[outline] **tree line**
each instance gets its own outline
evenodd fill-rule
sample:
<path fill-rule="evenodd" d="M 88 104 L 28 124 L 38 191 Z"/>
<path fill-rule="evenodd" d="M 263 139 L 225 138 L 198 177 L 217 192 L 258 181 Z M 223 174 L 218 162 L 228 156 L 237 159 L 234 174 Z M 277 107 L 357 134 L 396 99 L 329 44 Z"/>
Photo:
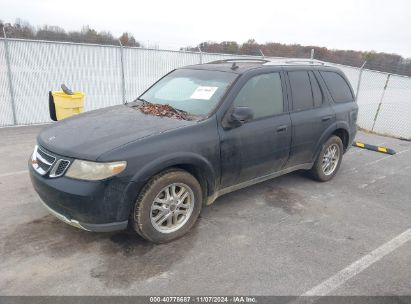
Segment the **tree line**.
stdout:
<path fill-rule="evenodd" d="M 141 43 L 136 40 L 132 34 L 125 32 L 119 37 L 114 37 L 109 31 L 101 31 L 99 32 L 86 25 L 82 27 L 80 31 L 67 31 L 58 26 L 44 25 L 36 28 L 27 22 L 17 19 L 15 23 L 5 23 L 0 20 L 0 37 L 3 37 L 3 27 L 7 37 L 12 38 L 28 39 L 41 40 L 58 41 L 82 43 L 87 43 L 109 45 L 119 45 L 119 40 L 124 46 L 140 47 Z"/>
<path fill-rule="evenodd" d="M 276 57 L 303 58 L 310 58 L 312 49 L 314 52 L 314 58 L 320 60 L 340 64 L 358 67 L 362 66 L 366 62 L 365 68 L 374 70 L 411 76 L 411 58 L 405 58 L 397 54 L 392 54 L 372 51 L 366 52 L 350 50 L 339 50 L 329 49 L 325 47 L 311 46 L 303 46 L 299 44 L 285 44 L 273 42 L 269 42 L 262 44 L 257 43 L 254 39 L 250 39 L 242 44 L 232 41 L 215 42 L 211 41 L 203 42 L 195 47 L 186 47 L 181 49 L 192 51 L 198 51 L 198 46 L 203 52 L 214 53 L 218 53 L 246 55 Z"/>
<path fill-rule="evenodd" d="M 325 47 L 311 46 L 305 46 L 298 44 L 285 44 L 273 42 L 268 42 L 263 44 L 257 43 L 253 38 L 241 44 L 234 41 L 215 42 L 211 41 L 203 42 L 194 47 L 182 47 L 181 50 L 196 51 L 200 48 L 202 52 L 261 56 L 274 57 L 309 58 L 313 49 L 314 51 L 314 58 L 320 60 L 351 66 L 360 67 L 366 62 L 366 68 L 385 72 L 411 76 L 411 58 L 404 58 L 400 55 L 371 51 L 367 52 L 348 50 L 339 50 L 329 49 Z M 3 27 L 8 38 L 14 38 L 59 41 L 100 44 L 107 45 L 119 45 L 119 40 L 125 46 L 140 47 L 144 46 L 130 33 L 125 32 L 119 37 L 115 37 L 108 31 L 97 31 L 89 26 L 84 26 L 78 31 L 67 31 L 58 26 L 44 25 L 36 28 L 29 23 L 18 18 L 14 23 L 5 23 L 0 20 L 0 38 L 3 34 Z"/>

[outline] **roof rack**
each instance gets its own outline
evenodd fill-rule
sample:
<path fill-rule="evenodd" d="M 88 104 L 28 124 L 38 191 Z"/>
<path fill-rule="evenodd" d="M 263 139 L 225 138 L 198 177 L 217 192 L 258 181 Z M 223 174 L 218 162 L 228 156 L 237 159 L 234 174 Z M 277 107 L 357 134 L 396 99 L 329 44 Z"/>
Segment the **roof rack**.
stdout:
<path fill-rule="evenodd" d="M 210 64 L 214 64 L 231 63 L 235 62 L 252 63 L 259 63 L 263 64 L 269 62 L 269 60 L 254 58 L 256 59 L 250 58 L 235 58 L 231 59 L 226 59 L 209 62 L 207 63 Z"/>
<path fill-rule="evenodd" d="M 310 65 L 319 65 L 324 66 L 325 64 L 324 62 L 314 59 L 308 59 L 288 58 L 281 58 L 283 59 L 275 60 L 271 60 L 265 63 L 264 65 Z"/>
<path fill-rule="evenodd" d="M 317 60 L 311 59 L 291 59 L 293 60 L 289 60 L 285 61 L 285 63 L 290 64 L 296 64 L 301 63 L 301 64 L 305 63 L 305 64 L 322 65 L 326 65 L 322 62 Z"/>

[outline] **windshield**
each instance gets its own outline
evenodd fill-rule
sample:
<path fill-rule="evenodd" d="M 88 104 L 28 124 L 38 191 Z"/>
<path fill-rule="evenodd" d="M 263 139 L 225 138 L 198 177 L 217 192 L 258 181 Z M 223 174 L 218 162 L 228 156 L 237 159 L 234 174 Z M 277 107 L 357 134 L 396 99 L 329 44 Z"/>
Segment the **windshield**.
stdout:
<path fill-rule="evenodd" d="M 160 80 L 147 91 L 138 98 L 154 104 L 167 104 L 179 110 L 185 111 L 190 114 L 205 116 L 209 114 L 216 106 L 224 94 L 235 79 L 237 75 L 233 73 L 206 70 L 180 69 L 172 72 Z"/>

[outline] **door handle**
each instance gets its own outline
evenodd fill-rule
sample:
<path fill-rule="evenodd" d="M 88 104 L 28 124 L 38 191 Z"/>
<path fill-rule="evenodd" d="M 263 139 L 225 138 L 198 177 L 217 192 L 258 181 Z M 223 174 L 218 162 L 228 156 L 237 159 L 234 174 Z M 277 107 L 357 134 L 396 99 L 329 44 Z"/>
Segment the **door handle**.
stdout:
<path fill-rule="evenodd" d="M 328 116 L 321 117 L 323 118 L 321 120 L 324 122 L 329 120 L 334 116 L 330 115 Z"/>
<path fill-rule="evenodd" d="M 288 125 L 282 125 L 278 127 L 277 126 L 277 131 L 278 133 L 286 131 L 288 127 Z"/>

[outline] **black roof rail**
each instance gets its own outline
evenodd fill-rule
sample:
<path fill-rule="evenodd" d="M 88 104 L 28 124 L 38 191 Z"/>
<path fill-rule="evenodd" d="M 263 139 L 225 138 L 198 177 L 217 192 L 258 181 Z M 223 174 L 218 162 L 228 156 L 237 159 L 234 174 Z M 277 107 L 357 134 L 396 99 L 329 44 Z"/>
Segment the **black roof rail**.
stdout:
<path fill-rule="evenodd" d="M 269 62 L 269 60 L 255 58 L 234 58 L 232 59 L 225 59 L 209 62 L 206 64 L 217 64 L 228 63 L 239 62 L 252 63 L 259 63 L 263 64 Z"/>

